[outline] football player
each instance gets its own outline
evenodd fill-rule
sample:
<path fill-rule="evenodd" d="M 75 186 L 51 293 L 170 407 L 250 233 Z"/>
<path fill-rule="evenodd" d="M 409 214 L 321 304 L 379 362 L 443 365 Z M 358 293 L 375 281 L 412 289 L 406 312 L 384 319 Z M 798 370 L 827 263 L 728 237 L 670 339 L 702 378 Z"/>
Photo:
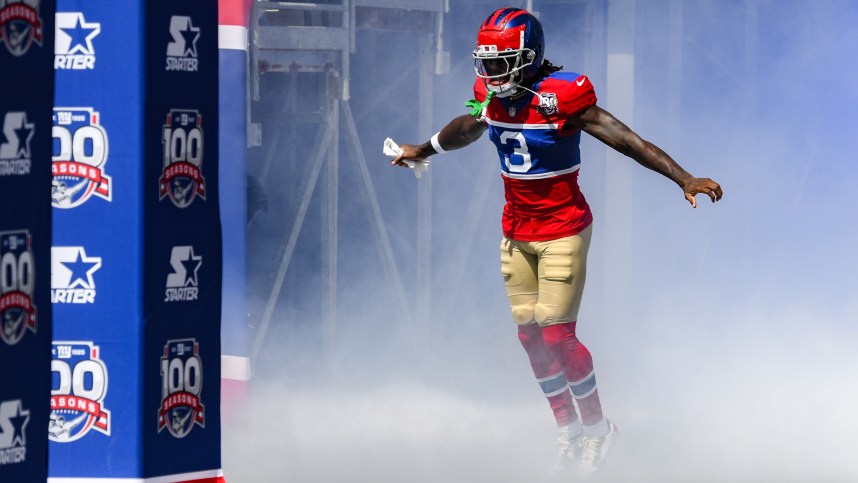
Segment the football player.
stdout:
<path fill-rule="evenodd" d="M 464 147 L 478 140 L 486 131 L 497 149 L 506 198 L 502 222 L 501 269 L 519 338 L 527 354 L 535 376 L 549 402 L 560 430 L 558 452 L 560 466 L 572 467 L 583 476 L 597 470 L 609 452 L 617 435 L 617 426 L 603 415 L 591 355 L 576 335 L 576 323 L 585 280 L 587 255 L 592 233 L 592 213 L 577 183 L 580 161 L 579 144 L 582 131 L 676 183 L 692 207 L 696 207 L 696 194 L 706 194 L 713 203 L 723 197 L 720 185 L 711 179 L 693 177 L 660 148 L 645 140 L 597 104 L 593 87 L 587 76 L 565 71 L 545 59 L 543 29 L 537 18 L 521 8 L 502 8 L 489 15 L 479 28 L 474 54 L 476 77 L 471 113 L 457 117 L 422 145 L 401 145 L 402 153 L 390 162 L 394 165 L 406 166 L 405 161 L 422 161 L 432 155 Z"/>

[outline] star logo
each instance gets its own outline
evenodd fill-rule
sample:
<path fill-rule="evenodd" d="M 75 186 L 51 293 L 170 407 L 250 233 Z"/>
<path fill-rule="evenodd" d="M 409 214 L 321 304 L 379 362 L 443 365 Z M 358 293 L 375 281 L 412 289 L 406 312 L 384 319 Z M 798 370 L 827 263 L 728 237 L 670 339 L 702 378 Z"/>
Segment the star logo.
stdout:
<path fill-rule="evenodd" d="M 29 422 L 30 416 L 30 411 L 23 408 L 22 400 L 16 400 L 0 401 L 0 450 L 26 446 L 26 434 L 25 430 Z"/>
<path fill-rule="evenodd" d="M 198 54 L 196 44 L 200 36 L 200 28 L 193 26 L 191 17 L 183 16 L 172 16 L 170 24 L 170 32 L 172 39 L 167 48 L 167 55 L 174 57 L 192 57 L 196 58 Z"/>
<path fill-rule="evenodd" d="M 62 262 L 63 265 L 71 271 L 71 276 L 69 288 L 74 288 L 78 286 L 82 288 L 94 288 L 95 285 L 93 279 L 92 274 L 101 267 L 101 257 L 87 257 L 82 246 L 80 247 L 75 260 L 70 262 Z"/>
<path fill-rule="evenodd" d="M 186 29 L 180 31 L 181 34 L 185 43 L 185 50 L 183 54 L 185 56 L 197 57 L 196 43 L 200 36 L 200 29 L 197 27 L 193 27 L 190 16 L 188 19 Z"/>
<path fill-rule="evenodd" d="M 94 55 L 93 39 L 99 34 L 101 28 L 100 23 L 94 22 L 86 22 L 83 13 L 79 12 L 69 13 L 58 13 L 56 17 L 57 33 L 55 44 L 57 54 L 63 54 L 70 55 L 75 54 Z"/>
<path fill-rule="evenodd" d="M 0 146 L 0 159 L 15 159 L 30 158 L 30 142 L 34 134 L 35 128 L 35 124 L 27 122 L 26 112 L 7 112 L 4 118 L 2 135 L 6 139 Z"/>
<path fill-rule="evenodd" d="M 187 259 L 181 262 L 186 272 L 186 279 L 184 283 L 185 286 L 198 286 L 198 282 L 197 273 L 202 263 L 202 256 L 195 256 L 193 252 L 193 247 L 188 247 L 190 248 Z"/>
<path fill-rule="evenodd" d="M 17 155 L 18 158 L 30 158 L 30 142 L 34 134 L 34 124 L 26 122 L 26 116 L 23 114 L 21 126 L 15 130 L 15 132 L 19 141 L 19 147 Z"/>
<path fill-rule="evenodd" d="M 52 276 L 52 287 L 57 288 L 75 289 L 73 288 L 94 289 L 95 285 L 93 275 L 102 265 L 102 257 L 87 256 L 84 247 L 53 247 L 52 252 L 53 263 Z"/>
<path fill-rule="evenodd" d="M 166 286 L 175 288 L 184 287 L 198 287 L 198 271 L 202 263 L 202 255 L 195 255 L 193 246 L 176 246 L 172 248 L 170 263 L 174 272 L 168 274 Z"/>
<path fill-rule="evenodd" d="M 12 441 L 13 448 L 17 444 L 21 446 L 26 446 L 25 428 L 29 421 L 29 411 L 24 410 L 19 400 L 14 416 L 13 414 L 9 419 L 13 428 Z"/>

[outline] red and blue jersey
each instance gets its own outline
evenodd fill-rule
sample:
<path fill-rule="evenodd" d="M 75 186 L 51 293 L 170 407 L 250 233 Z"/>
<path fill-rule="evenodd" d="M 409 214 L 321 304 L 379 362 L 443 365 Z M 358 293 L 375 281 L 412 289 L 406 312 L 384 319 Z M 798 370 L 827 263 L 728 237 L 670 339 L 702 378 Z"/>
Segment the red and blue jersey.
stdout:
<path fill-rule="evenodd" d="M 575 235 L 592 223 L 592 214 L 579 188 L 577 179 L 580 165 L 580 129 L 567 120 L 570 116 L 596 104 L 596 95 L 588 78 L 577 73 L 554 72 L 531 87 L 539 96 L 529 93 L 516 100 L 493 97 L 483 112 L 490 138 L 497 148 L 505 190 L 506 203 L 503 216 L 503 232 L 506 237 L 522 241 L 544 241 Z M 477 79 L 474 86 L 475 98 L 481 102 L 485 100 L 487 93 L 483 80 Z"/>

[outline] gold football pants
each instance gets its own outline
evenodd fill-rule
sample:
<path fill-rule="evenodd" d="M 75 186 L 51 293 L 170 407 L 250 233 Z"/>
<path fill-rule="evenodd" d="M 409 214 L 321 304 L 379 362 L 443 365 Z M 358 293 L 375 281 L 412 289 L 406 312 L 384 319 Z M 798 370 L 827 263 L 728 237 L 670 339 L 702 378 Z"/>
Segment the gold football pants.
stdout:
<path fill-rule="evenodd" d="M 501 269 L 515 322 L 520 325 L 535 322 L 542 326 L 571 322 L 576 321 L 582 297 L 586 275 L 586 259 L 592 235 L 592 224 L 576 235 L 544 242 L 526 242 L 514 240 L 504 237 L 501 243 Z"/>

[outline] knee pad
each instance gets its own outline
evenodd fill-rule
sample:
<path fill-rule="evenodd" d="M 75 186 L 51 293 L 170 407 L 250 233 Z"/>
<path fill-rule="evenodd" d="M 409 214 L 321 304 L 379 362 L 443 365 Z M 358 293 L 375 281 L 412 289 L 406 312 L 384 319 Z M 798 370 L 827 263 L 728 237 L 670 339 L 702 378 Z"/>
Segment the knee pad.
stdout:
<path fill-rule="evenodd" d="M 530 323 L 534 321 L 535 310 L 534 309 L 537 304 L 534 302 L 528 302 L 530 303 L 512 305 L 511 308 L 513 318 L 516 324 L 521 325 Z"/>
<path fill-rule="evenodd" d="M 577 314 L 570 313 L 569 307 L 562 305 L 539 303 L 537 303 L 534 308 L 534 317 L 537 323 L 541 326 L 545 326 L 566 323 L 575 321 L 577 318 Z"/>

